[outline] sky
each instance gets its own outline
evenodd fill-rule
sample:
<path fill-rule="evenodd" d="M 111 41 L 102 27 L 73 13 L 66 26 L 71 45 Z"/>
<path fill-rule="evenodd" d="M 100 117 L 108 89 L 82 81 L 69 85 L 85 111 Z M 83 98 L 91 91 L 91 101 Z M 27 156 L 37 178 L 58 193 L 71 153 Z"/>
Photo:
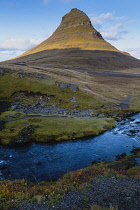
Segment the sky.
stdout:
<path fill-rule="evenodd" d="M 128 52 L 133 56 L 140 59 L 140 0 L 0 0 L 0 61 L 1 61 L 15 57 L 21 54 L 35 46 L 46 39 L 54 32 L 61 22 L 63 16 L 67 13 L 73 8 L 79 9 L 85 12 L 89 17 L 91 21 L 93 26 L 101 33 L 104 39 L 120 50 Z"/>

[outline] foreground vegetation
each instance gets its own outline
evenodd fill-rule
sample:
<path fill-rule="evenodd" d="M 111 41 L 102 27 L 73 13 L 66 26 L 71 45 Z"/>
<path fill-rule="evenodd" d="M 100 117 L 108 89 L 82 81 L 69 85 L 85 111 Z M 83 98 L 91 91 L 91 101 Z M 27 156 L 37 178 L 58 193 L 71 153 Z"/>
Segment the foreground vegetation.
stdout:
<path fill-rule="evenodd" d="M 52 206 L 61 201 L 66 194 L 70 191 L 74 190 L 79 191 L 83 191 L 91 187 L 91 181 L 95 179 L 96 180 L 100 176 L 108 177 L 112 174 L 118 178 L 122 178 L 129 177 L 140 180 L 140 166 L 134 166 L 137 164 L 129 164 L 131 158 L 134 162 L 135 158 L 140 158 L 140 147 L 132 151 L 133 155 L 126 156 L 118 161 L 114 162 L 100 162 L 83 169 L 78 170 L 74 172 L 69 172 L 62 177 L 62 178 L 55 182 L 43 182 L 36 184 L 36 185 L 26 180 L 17 180 L 13 181 L 7 180 L 0 181 L 0 189 L 1 187 L 0 194 L 0 209 L 4 210 L 16 207 L 20 204 L 25 205 L 30 202 L 34 202 L 40 204 L 44 202 L 49 205 Z M 103 209 L 95 205 L 96 208 L 90 208 L 93 209 Z M 88 198 L 83 197 L 84 200 L 88 203 Z"/>

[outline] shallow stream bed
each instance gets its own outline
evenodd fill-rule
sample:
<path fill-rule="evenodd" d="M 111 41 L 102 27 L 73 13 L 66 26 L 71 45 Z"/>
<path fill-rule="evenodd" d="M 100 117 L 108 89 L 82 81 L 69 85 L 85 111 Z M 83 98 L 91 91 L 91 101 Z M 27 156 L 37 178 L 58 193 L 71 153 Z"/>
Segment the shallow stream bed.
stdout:
<path fill-rule="evenodd" d="M 84 168 L 91 164 L 93 160 L 112 161 L 116 160 L 116 155 L 126 152 L 128 155 L 133 148 L 134 147 L 140 147 L 140 113 L 116 124 L 118 125 L 113 129 L 93 138 L 82 140 L 70 141 L 58 143 L 53 145 L 43 144 L 37 144 L 33 143 L 29 146 L 17 148 L 10 148 L 0 145 L 0 175 L 1 179 L 22 179 L 24 178 L 34 182 L 56 180 L 66 173 L 68 171 L 73 171 L 82 168 Z M 139 160 L 137 164 L 140 164 Z"/>

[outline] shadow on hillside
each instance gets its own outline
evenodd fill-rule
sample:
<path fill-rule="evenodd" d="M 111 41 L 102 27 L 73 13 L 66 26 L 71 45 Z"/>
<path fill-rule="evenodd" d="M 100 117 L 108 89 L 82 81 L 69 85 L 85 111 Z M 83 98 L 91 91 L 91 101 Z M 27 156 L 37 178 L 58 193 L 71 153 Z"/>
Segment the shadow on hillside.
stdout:
<path fill-rule="evenodd" d="M 115 70 L 133 68 L 140 68 L 140 60 L 137 59 L 131 56 L 126 55 L 118 52 L 112 51 L 90 50 L 80 50 L 80 48 L 70 48 L 66 49 L 56 49 L 46 50 L 22 57 L 21 57 L 11 60 L 5 62 L 8 63 L 23 65 L 47 66 L 56 67 L 74 68 L 81 69 L 104 70 Z"/>

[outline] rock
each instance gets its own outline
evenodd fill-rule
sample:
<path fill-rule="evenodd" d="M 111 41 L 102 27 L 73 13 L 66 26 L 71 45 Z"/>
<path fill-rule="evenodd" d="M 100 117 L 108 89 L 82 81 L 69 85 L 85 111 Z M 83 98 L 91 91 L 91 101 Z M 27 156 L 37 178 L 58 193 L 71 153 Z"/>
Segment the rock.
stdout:
<path fill-rule="evenodd" d="M 21 131 L 19 135 L 22 137 L 26 138 L 27 137 L 31 136 L 31 135 L 34 131 L 34 126 L 32 125 L 28 125 L 24 127 Z"/>
<path fill-rule="evenodd" d="M 19 144 L 21 146 L 22 144 L 22 146 L 26 144 L 28 142 L 24 139 L 18 139 L 18 141 L 17 139 L 15 143 L 17 147 Z"/>
<path fill-rule="evenodd" d="M 96 160 L 94 160 L 90 163 L 92 163 L 92 165 L 99 163 L 101 161 Z"/>
<path fill-rule="evenodd" d="M 138 131 L 139 130 L 132 129 L 129 131 L 133 134 L 137 133 Z"/>
<path fill-rule="evenodd" d="M 35 101 L 35 105 L 36 105 L 40 104 L 40 98 L 37 98 L 36 103 Z"/>
<path fill-rule="evenodd" d="M 101 118 L 104 117 L 106 116 L 102 113 L 97 116 Z"/>
<path fill-rule="evenodd" d="M 70 88 L 71 91 L 73 92 L 77 92 L 79 89 L 77 85 L 75 84 L 59 83 L 56 83 L 56 85 L 63 89 Z"/>
<path fill-rule="evenodd" d="M 46 105 L 47 104 L 43 102 L 43 96 L 41 96 L 38 98 L 37 99 L 34 105 L 34 106 L 38 106 L 38 105 L 42 108 L 44 108 Z M 33 108 L 33 105 L 32 106 Z"/>
<path fill-rule="evenodd" d="M 125 121 L 123 121 L 119 124 L 122 125 L 126 124 L 125 123 Z"/>
<path fill-rule="evenodd" d="M 19 102 L 19 98 L 14 98 L 14 100 L 15 102 Z"/>
<path fill-rule="evenodd" d="M 46 105 L 45 103 L 41 102 L 40 105 L 43 109 Z"/>
<path fill-rule="evenodd" d="M 12 172 L 12 170 L 8 170 L 8 174 L 11 174 Z"/>
<path fill-rule="evenodd" d="M 134 148 L 131 152 L 131 154 L 138 155 L 136 154 L 140 152 L 140 148 L 135 148 L 134 146 Z"/>
<path fill-rule="evenodd" d="M 17 75 L 21 78 L 24 78 L 25 76 L 25 74 L 24 73 L 20 73 Z"/>
<path fill-rule="evenodd" d="M 12 128 L 11 127 L 10 132 L 14 132 L 14 130 L 16 129 Z"/>
<path fill-rule="evenodd" d="M 42 165 L 42 163 L 43 162 L 39 161 L 35 164 L 38 165 Z"/>
<path fill-rule="evenodd" d="M 14 141 L 15 146 L 23 146 L 28 143 L 29 139 L 34 131 L 34 126 L 30 125 L 28 125 L 24 127 L 20 132 L 17 139 Z"/>
<path fill-rule="evenodd" d="M 116 155 L 116 161 L 118 161 L 124 158 L 127 154 L 125 152 L 119 155 Z"/>
<path fill-rule="evenodd" d="M 77 92 L 79 89 L 77 85 L 73 84 L 70 85 L 70 90 L 73 92 Z"/>
<path fill-rule="evenodd" d="M 78 104 L 76 104 L 73 106 L 77 109 L 79 107 Z"/>
<path fill-rule="evenodd" d="M 129 108 L 129 104 L 127 103 L 120 103 L 119 106 L 121 109 L 125 109 L 124 110 Z"/>
<path fill-rule="evenodd" d="M 6 161 L 2 160 L 0 162 L 0 169 L 3 170 L 7 169 L 8 165 L 8 163 Z"/>
<path fill-rule="evenodd" d="M 4 75 L 5 73 L 9 73 L 13 70 L 6 68 L 0 68 L 0 75 Z"/>
<path fill-rule="evenodd" d="M 70 101 L 74 103 L 76 103 L 76 97 L 73 97 Z"/>
<path fill-rule="evenodd" d="M 0 119 L 0 130 L 1 132 L 4 128 L 4 126 L 6 122 L 5 121 Z"/>
<path fill-rule="evenodd" d="M 0 75 L 4 76 L 3 75 L 5 74 L 4 69 L 0 69 Z"/>
<path fill-rule="evenodd" d="M 63 89 L 65 89 L 69 87 L 70 85 L 66 83 L 57 83 L 57 87 L 58 86 Z"/>

